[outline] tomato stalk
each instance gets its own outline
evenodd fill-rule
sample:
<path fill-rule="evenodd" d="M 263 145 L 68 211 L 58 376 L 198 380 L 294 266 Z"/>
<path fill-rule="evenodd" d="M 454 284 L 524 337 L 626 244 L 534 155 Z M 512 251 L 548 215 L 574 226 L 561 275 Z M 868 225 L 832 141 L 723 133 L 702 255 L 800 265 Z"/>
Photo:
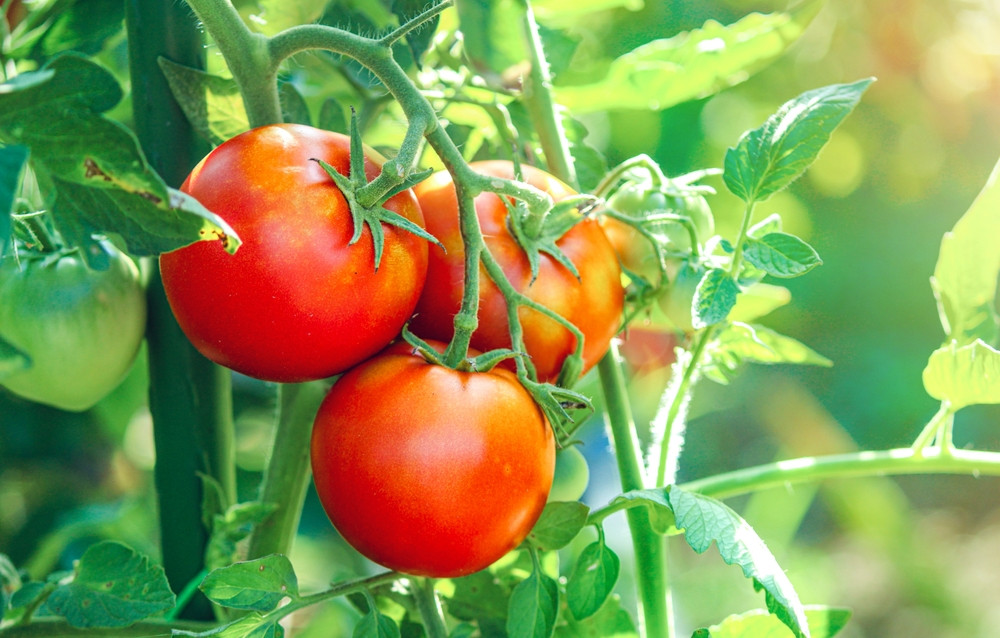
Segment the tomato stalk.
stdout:
<path fill-rule="evenodd" d="M 448 638 L 448 631 L 443 618 L 442 612 L 434 585 L 434 580 L 429 578 L 410 580 L 410 591 L 414 598 L 428 638 Z"/>
<path fill-rule="evenodd" d="M 282 384 L 279 389 L 280 404 L 273 445 L 258 497 L 261 502 L 275 505 L 276 509 L 265 521 L 255 527 L 250 539 L 247 558 L 251 560 L 275 553 L 286 553 L 290 548 L 297 529 L 306 492 L 309 482 L 311 423 L 328 388 L 327 382 L 315 381 L 298 384 Z"/>
<path fill-rule="evenodd" d="M 636 565 L 642 566 L 636 573 L 643 636 L 650 638 L 661 636 L 668 638 L 674 635 L 672 620 L 665 539 L 653 530 L 648 510 L 644 508 L 634 508 L 626 513 L 631 534 Z M 623 363 L 616 344 L 612 342 L 611 348 L 598 364 L 602 389 L 605 398 L 608 423 L 610 428 L 623 492 L 646 488 L 646 481 L 623 371 Z M 588 522 L 599 520 L 592 514 Z"/>
<path fill-rule="evenodd" d="M 147 336 L 150 377 L 150 409 L 153 416 L 156 453 L 155 479 L 159 498 L 162 560 L 169 582 L 178 591 L 201 571 L 208 533 L 202 522 L 202 481 L 198 474 L 211 475 L 230 499 L 235 498 L 235 471 L 229 372 L 202 357 L 183 335 L 168 305 L 159 277 L 153 274 L 148 290 L 149 314 Z M 159 55 L 192 67 L 201 66 L 202 43 L 191 15 L 181 5 L 153 0 L 129 0 L 126 9 L 135 124 L 142 147 L 154 168 L 170 183 L 178 184 L 202 153 L 194 133 L 172 95 L 156 61 Z M 184 613 L 190 618 L 212 617 L 208 601 L 200 594 Z M 172 135 L 163 135 L 163 126 L 169 126 Z"/>
<path fill-rule="evenodd" d="M 943 401 L 939 409 L 918 436 L 911 447 L 916 453 L 921 453 L 930 446 L 936 444 L 940 445 L 943 452 L 948 452 L 953 449 L 952 438 L 952 433 L 955 412 L 949 401 Z"/>

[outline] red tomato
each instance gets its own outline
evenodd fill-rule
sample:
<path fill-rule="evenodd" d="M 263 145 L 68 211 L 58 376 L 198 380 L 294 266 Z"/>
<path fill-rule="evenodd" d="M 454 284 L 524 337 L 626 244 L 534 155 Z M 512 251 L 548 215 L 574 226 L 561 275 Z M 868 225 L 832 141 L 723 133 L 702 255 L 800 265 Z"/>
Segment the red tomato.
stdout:
<path fill-rule="evenodd" d="M 489 372 L 464 372 L 428 363 L 406 344 L 397 344 L 346 373 L 336 383 L 318 411 L 312 436 L 311 457 L 316 489 L 327 515 L 345 540 L 372 561 L 404 573 L 436 577 L 462 576 L 485 568 L 516 547 L 527 536 L 543 509 L 553 480 L 555 457 L 553 434 L 539 407 L 510 370 L 496 368 Z"/>
<path fill-rule="evenodd" d="M 236 255 L 229 255 L 218 242 L 199 242 L 161 256 L 161 273 L 168 298 L 180 325 L 194 345 L 208 358 L 252 377 L 281 382 L 296 382 L 335 375 L 376 353 L 396 337 L 415 307 L 427 269 L 427 241 L 384 223 L 385 245 L 379 270 L 374 269 L 372 236 L 366 226 L 360 241 L 348 246 L 354 227 L 346 199 L 330 177 L 313 158 L 321 158 L 345 175 L 349 166 L 349 137 L 300 125 L 286 124 L 260 127 L 235 137 L 215 149 L 194 169 L 181 188 L 231 224 L 243 242 Z M 420 225 L 424 224 L 416 199 L 408 190 L 391 198 L 384 206 Z M 379 172 L 379 158 L 370 158 L 364 163 L 369 180 Z"/>
<path fill-rule="evenodd" d="M 537 302 L 558 313 L 579 328 L 584 335 L 583 372 L 591 368 L 606 351 L 621 322 L 624 297 L 619 264 L 613 248 L 596 220 L 587 218 L 574 226 L 556 243 L 578 269 L 580 280 L 548 254 L 541 254 L 538 277 L 532 284 L 529 259 L 509 231 L 506 222 L 508 210 L 501 198 L 493 193 L 483 193 L 476 198 L 475 207 L 487 247 L 515 288 Z M 447 341 L 453 336 L 453 320 L 459 309 L 464 287 L 464 248 L 460 234 L 457 197 L 449 172 L 438 172 L 414 188 L 427 222 L 427 229 L 441 241 L 447 252 L 436 246 L 430 250 L 427 280 L 410 328 L 416 335 Z M 556 322 L 536 311 L 522 307 L 519 311 L 527 354 L 532 358 L 540 381 L 556 381 L 565 358 L 575 350 L 576 340 L 570 332 Z M 472 339 L 471 346 L 482 351 L 511 347 L 505 299 L 483 270 L 480 280 L 479 326 Z M 573 195 L 574 191 L 551 175 L 530 166 L 522 166 L 523 181 L 548 193 L 557 201 Z M 506 161 L 488 161 L 471 164 L 479 173 L 513 179 L 513 165 Z"/>

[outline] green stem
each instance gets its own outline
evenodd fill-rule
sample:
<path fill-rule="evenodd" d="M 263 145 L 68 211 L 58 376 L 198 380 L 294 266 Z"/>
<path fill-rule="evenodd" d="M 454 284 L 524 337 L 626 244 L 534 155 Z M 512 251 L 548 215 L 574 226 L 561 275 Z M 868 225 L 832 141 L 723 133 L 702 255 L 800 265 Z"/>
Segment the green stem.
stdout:
<path fill-rule="evenodd" d="M 243 21 L 235 7 L 229 0 L 187 0 L 220 51 L 240 91 L 251 128 L 283 121 L 277 84 L 278 61 L 272 58 L 268 49 L 269 40 L 266 36 L 252 32 Z"/>
<path fill-rule="evenodd" d="M 310 443 L 313 420 L 320 404 L 327 393 L 328 385 L 324 380 L 305 383 L 281 385 L 279 392 L 280 400 L 279 414 L 272 451 L 260 489 L 259 498 L 261 502 L 274 504 L 277 508 L 266 520 L 255 528 L 250 540 L 247 559 L 254 559 L 275 553 L 288 554 L 298 526 L 304 500 L 311 476 Z"/>
<path fill-rule="evenodd" d="M 59 248 L 58 244 L 53 238 L 48 229 L 42 221 L 38 213 L 30 213 L 22 215 L 12 215 L 12 219 L 16 222 L 20 223 L 38 245 L 37 248 L 40 252 L 47 253 L 51 253 L 56 252 Z"/>
<path fill-rule="evenodd" d="M 534 16 L 530 0 L 523 0 L 525 8 L 522 25 L 526 35 L 531 67 L 529 74 L 525 79 L 523 99 L 536 129 L 549 170 L 554 175 L 575 188 L 579 188 L 568 141 L 564 128 L 558 117 L 556 105 L 552 98 L 552 85 L 549 66 L 544 53 L 537 23 Z"/>
<path fill-rule="evenodd" d="M 392 571 L 381 573 L 361 579 L 345 582 L 334 586 L 327 590 L 296 599 L 266 615 L 266 619 L 275 622 L 294 612 L 315 604 L 351 594 L 358 591 L 364 591 L 374 587 L 400 579 L 404 576 L 397 572 Z"/>
<path fill-rule="evenodd" d="M 665 395 L 674 394 L 664 414 L 662 407 L 655 416 L 653 422 L 653 432 L 662 432 L 661 445 L 655 484 L 661 486 L 674 483 L 676 479 L 677 462 L 683 445 L 684 431 L 675 428 L 678 416 L 689 399 L 696 373 L 705 348 L 712 338 L 714 327 L 710 326 L 700 332 L 687 364 L 675 390 L 673 384 L 668 385 Z M 668 467 L 672 468 L 668 476 Z"/>
<path fill-rule="evenodd" d="M 595 196 L 605 198 L 613 189 L 617 182 L 621 180 L 628 171 L 634 168 L 643 168 L 649 172 L 653 186 L 660 187 L 667 179 L 656 162 L 647 155 L 643 154 L 626 160 L 614 168 L 605 175 L 594 191 Z"/>
<path fill-rule="evenodd" d="M 730 277 L 735 278 L 738 276 L 742 261 L 743 253 L 755 203 L 751 201 L 746 204 L 740 231 L 737 239 L 730 269 Z"/>
<path fill-rule="evenodd" d="M 918 436 L 912 446 L 913 449 L 918 452 L 932 445 L 933 443 L 938 442 L 942 432 L 949 429 L 953 423 L 954 413 L 949 402 L 943 401 L 939 409 L 927 424 Z M 950 433 L 948 437 L 950 440 Z"/>
<path fill-rule="evenodd" d="M 979 476 L 1000 476 L 1000 453 L 991 451 L 933 448 L 918 450 L 903 448 L 880 451 L 866 451 L 834 455 L 793 459 L 747 468 L 696 480 L 680 485 L 683 489 L 697 492 L 720 499 L 728 498 L 769 488 L 841 478 L 921 474 L 953 474 Z"/>
<path fill-rule="evenodd" d="M 636 565 L 641 566 L 636 572 L 642 631 L 642 635 L 648 638 L 671 638 L 674 634 L 671 618 L 670 597 L 665 539 L 653 530 L 647 508 L 631 508 L 627 514 L 633 545 Z M 643 489 L 645 484 L 638 444 L 622 368 L 622 360 L 614 343 L 599 364 L 600 378 L 623 491 Z"/>
<path fill-rule="evenodd" d="M 235 497 L 235 474 L 230 381 L 229 372 L 202 357 L 184 337 L 168 305 L 159 277 L 153 272 L 147 294 L 149 305 L 147 337 L 150 378 L 150 408 L 154 424 L 154 439 L 157 461 L 154 474 L 158 494 L 162 561 L 168 580 L 175 590 L 180 590 L 201 571 L 208 533 L 202 522 L 202 482 L 198 474 L 212 475 L 229 498 Z M 202 67 L 202 41 L 190 12 L 178 3 L 155 0 L 128 0 L 126 9 L 135 127 L 143 149 L 150 162 L 169 184 L 179 184 L 204 151 L 169 89 L 156 61 L 161 56 L 191 67 Z M 183 612 L 186 618 L 200 619 L 213 617 L 208 600 L 199 594 Z M 172 132 L 164 136 L 164 127 Z"/>
<path fill-rule="evenodd" d="M 417 580 L 411 580 L 412 586 L 412 595 L 415 601 L 426 632 L 427 638 L 447 638 L 448 634 L 436 593 L 433 579 L 425 578 Z"/>

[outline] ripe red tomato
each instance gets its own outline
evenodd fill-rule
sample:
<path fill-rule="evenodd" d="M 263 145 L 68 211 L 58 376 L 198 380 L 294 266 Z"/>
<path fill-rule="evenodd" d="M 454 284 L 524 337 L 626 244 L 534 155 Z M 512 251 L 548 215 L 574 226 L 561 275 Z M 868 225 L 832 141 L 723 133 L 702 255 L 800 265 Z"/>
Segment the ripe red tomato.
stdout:
<path fill-rule="evenodd" d="M 549 255 L 541 254 L 538 277 L 532 284 L 529 260 L 507 227 L 508 210 L 502 199 L 494 193 L 482 193 L 475 200 L 476 211 L 487 247 L 515 288 L 537 302 L 558 313 L 579 328 L 584 335 L 583 372 L 591 368 L 606 351 L 621 322 L 624 297 L 619 264 L 614 251 L 597 220 L 587 218 L 575 225 L 556 243 L 578 269 L 579 279 Z M 449 172 L 436 173 L 414 188 L 427 222 L 427 229 L 441 241 L 447 252 L 436 246 L 430 250 L 427 280 L 410 328 L 416 335 L 446 341 L 453 336 L 453 320 L 460 307 L 463 290 L 465 253 L 460 234 L 457 197 Z M 556 381 L 565 358 L 575 350 L 576 338 L 558 323 L 536 311 L 522 307 L 519 314 L 523 328 L 526 351 L 532 359 L 540 381 Z M 496 286 L 483 271 L 480 281 L 479 327 L 472 337 L 471 346 L 482 351 L 511 347 L 505 300 Z M 531 166 L 522 166 L 523 181 L 548 193 L 558 202 L 575 192 L 553 176 Z M 514 178 L 513 165 L 507 161 L 486 161 L 471 164 L 477 172 L 504 178 Z"/>
<path fill-rule="evenodd" d="M 374 268 L 372 235 L 366 226 L 360 241 L 348 246 L 353 233 L 352 217 L 343 194 L 313 157 L 322 159 L 345 175 L 349 166 L 349 137 L 301 125 L 284 124 L 261 127 L 236 136 L 212 151 L 191 173 L 181 188 L 228 222 L 244 242 L 234 256 L 227 253 L 219 242 L 199 242 L 161 256 L 161 272 L 168 299 L 182 329 L 199 351 L 216 362 L 253 377 L 280 382 L 296 382 L 334 375 L 373 355 L 395 338 L 415 307 L 426 272 L 427 241 L 384 223 L 385 245 L 379 269 Z M 406 191 L 391 198 L 384 206 L 422 226 L 423 218 L 412 192 Z M 378 174 L 380 159 L 371 150 L 365 164 L 369 180 Z"/>
<path fill-rule="evenodd" d="M 496 368 L 489 372 L 463 372 L 428 363 L 407 344 L 397 344 L 351 370 L 338 380 L 318 411 L 312 436 L 311 457 L 316 489 L 327 515 L 346 541 L 372 561 L 407 574 L 441 577 L 462 576 L 485 568 L 516 547 L 527 536 L 543 509 L 553 480 L 555 457 L 553 434 L 539 407 L 510 370 Z"/>

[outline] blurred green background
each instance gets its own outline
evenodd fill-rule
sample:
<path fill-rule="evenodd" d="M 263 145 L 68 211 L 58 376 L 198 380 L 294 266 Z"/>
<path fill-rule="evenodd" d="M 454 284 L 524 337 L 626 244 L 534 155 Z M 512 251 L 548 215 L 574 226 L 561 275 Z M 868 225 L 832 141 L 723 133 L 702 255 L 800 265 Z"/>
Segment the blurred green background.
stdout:
<path fill-rule="evenodd" d="M 703 381 L 694 400 L 681 480 L 789 456 L 908 445 L 938 407 L 923 391 L 920 371 L 943 337 L 929 283 L 941 237 L 969 206 L 1000 154 L 1000 4 L 989 0 L 830 0 L 790 51 L 763 72 L 720 94 L 659 112 L 625 111 L 587 115 L 590 139 L 613 164 L 639 153 L 652 154 L 671 175 L 721 164 L 726 148 L 791 97 L 811 88 L 873 76 L 878 79 L 804 178 L 757 209 L 760 216 L 780 211 L 788 229 L 810 241 L 825 263 L 802 279 L 790 280 L 794 303 L 772 314 L 765 323 L 808 344 L 836 363 L 831 369 L 752 368 L 725 388 Z M 814 489 L 778 490 L 731 502 L 764 537 L 806 602 L 851 607 L 856 613 L 846 638 L 993 638 L 1000 623 L 1000 483 L 967 477 L 910 477 L 836 482 Z M 150 422 L 145 406 L 145 372 L 140 364 L 122 387 L 87 414 L 70 414 L 25 403 L 0 391 L 0 549 L 37 576 L 72 562 L 92 539 L 112 536 L 150 553 L 156 553 Z M 692 2 L 648 0 L 640 11 L 620 9 L 585 18 L 578 28 L 589 57 L 614 57 L 645 41 L 700 26 L 709 17 L 728 24 L 751 11 L 782 10 L 785 2 Z M 711 555 L 696 556 L 680 541 L 671 544 L 680 634 L 763 604 L 738 572 Z M 267 450 L 272 387 L 240 379 L 236 380 L 242 496 L 250 499 Z M 318 506 L 310 500 L 297 549 L 299 567 L 306 586 L 328 582 L 330 565 L 339 557 L 356 569 L 365 568 L 339 544 Z M 600 422 L 583 430 L 595 480 L 584 499 L 599 506 L 619 490 Z M 1000 450 L 1000 409 L 971 407 L 957 417 L 956 444 Z M 652 417 L 664 379 L 662 373 L 634 372 L 631 386 L 639 421 Z M 717 179 L 708 181 L 721 192 L 710 199 L 721 235 L 734 238 L 741 209 Z M 122 42 L 111 39 L 103 56 L 121 62 Z M 628 554 L 621 519 L 613 548 Z M 630 597 L 627 574 L 622 576 L 623 596 Z"/>

